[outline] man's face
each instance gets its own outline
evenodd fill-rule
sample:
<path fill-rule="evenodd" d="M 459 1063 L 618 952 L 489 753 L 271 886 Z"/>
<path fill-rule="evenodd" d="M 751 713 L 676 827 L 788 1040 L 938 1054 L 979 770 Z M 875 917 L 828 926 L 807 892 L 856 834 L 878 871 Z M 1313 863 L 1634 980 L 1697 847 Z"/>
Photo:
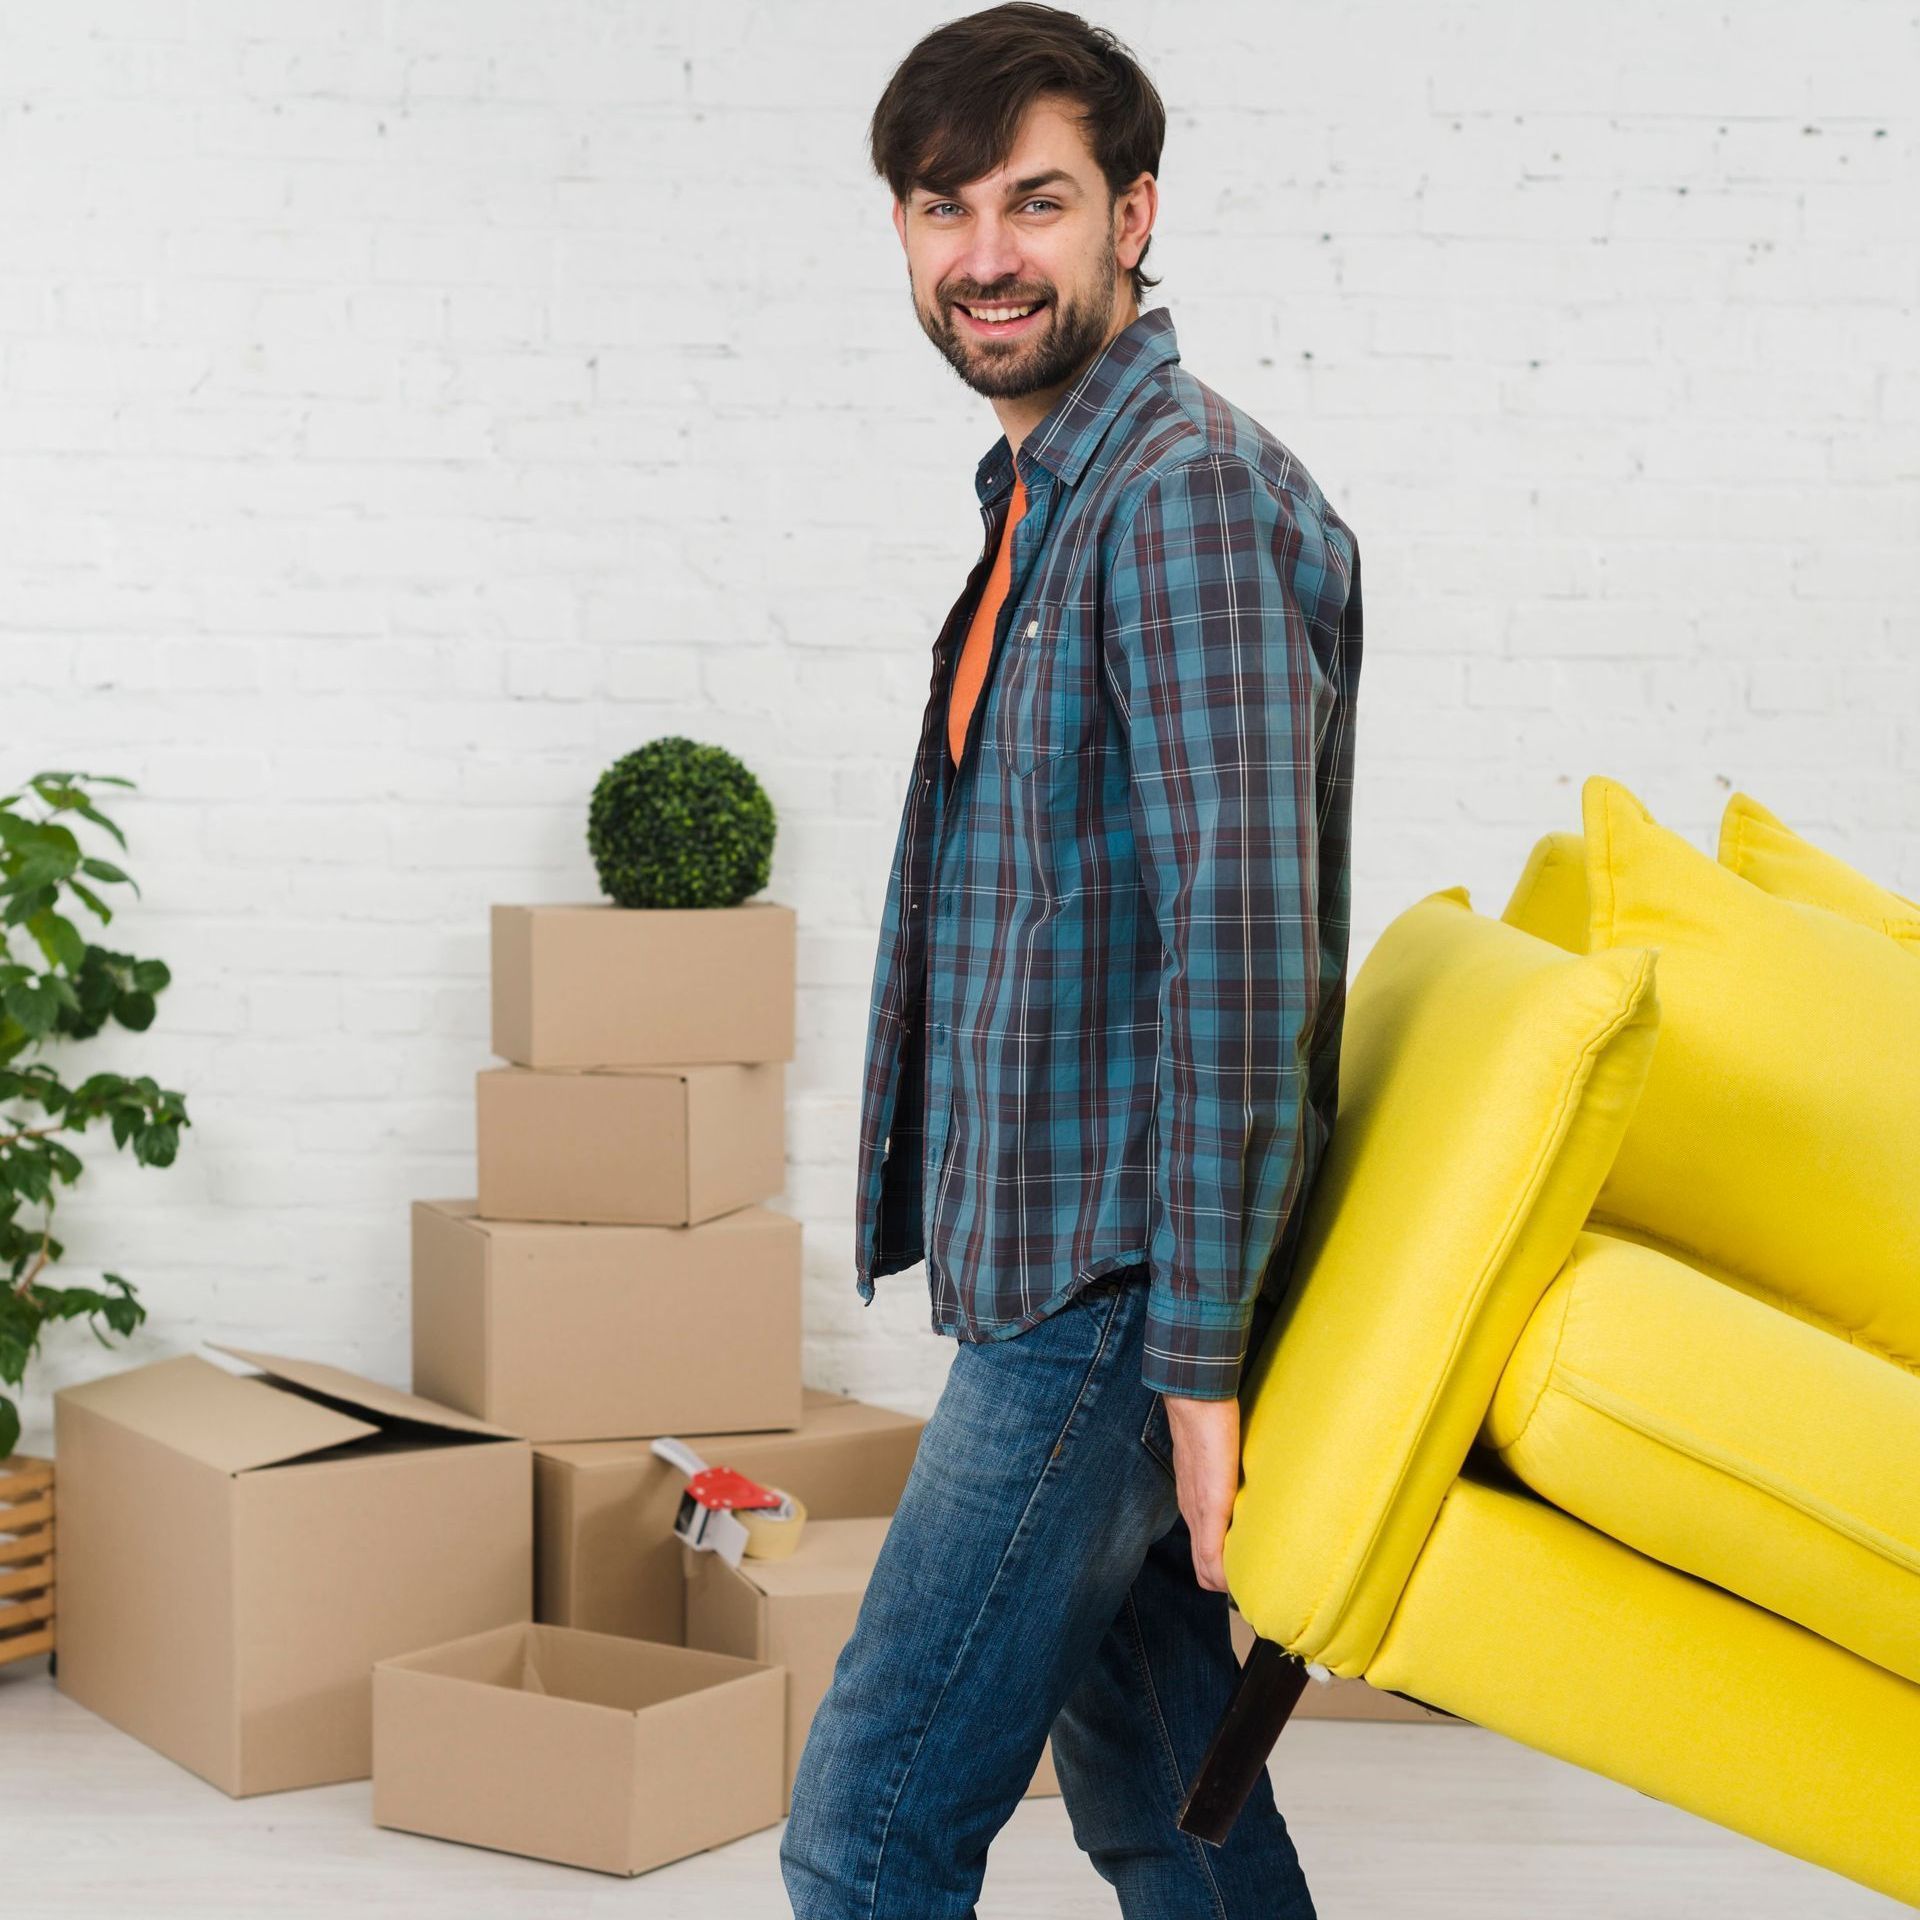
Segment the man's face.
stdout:
<path fill-rule="evenodd" d="M 1016 398 L 1061 385 L 1082 367 L 1113 333 L 1115 316 L 1134 301 L 1118 255 L 1116 205 L 1075 121 L 1061 104 L 1044 96 L 1033 104 L 1003 168 L 947 195 L 916 186 L 894 211 L 906 251 L 910 288 L 923 330 L 970 388 L 989 398 Z M 1145 239 L 1128 235 L 1127 247 L 1134 261 Z M 1008 320 L 983 316 L 1031 308 Z"/>

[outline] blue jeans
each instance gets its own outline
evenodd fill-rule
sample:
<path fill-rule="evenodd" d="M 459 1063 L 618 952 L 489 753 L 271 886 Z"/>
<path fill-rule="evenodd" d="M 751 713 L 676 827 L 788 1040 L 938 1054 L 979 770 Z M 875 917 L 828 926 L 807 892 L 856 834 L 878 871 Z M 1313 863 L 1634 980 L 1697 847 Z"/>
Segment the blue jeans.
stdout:
<path fill-rule="evenodd" d="M 1197 1584 L 1189 1531 L 1178 1507 L 1166 1407 L 1140 1380 L 1146 1271 L 1135 1267 L 1095 1283 L 1015 1338 L 960 1345 L 801 1756 L 779 1859 L 796 1920 L 974 1920 L 989 1845 L 1029 1787 L 1048 1735 L 1074 1839 L 1136 1920 L 1312 1920 L 1316 1910 L 1265 1772 L 1221 1848 L 1179 1831 L 1175 1821 L 1238 1674 L 1225 1594 Z"/>

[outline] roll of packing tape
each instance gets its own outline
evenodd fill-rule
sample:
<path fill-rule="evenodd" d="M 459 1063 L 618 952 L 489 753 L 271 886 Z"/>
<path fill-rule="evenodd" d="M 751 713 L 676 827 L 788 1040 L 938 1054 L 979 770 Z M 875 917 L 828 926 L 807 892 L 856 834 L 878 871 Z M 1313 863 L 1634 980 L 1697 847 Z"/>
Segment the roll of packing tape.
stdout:
<path fill-rule="evenodd" d="M 806 1517 L 806 1509 L 798 1497 L 773 1488 L 791 1502 L 792 1512 L 780 1518 L 765 1510 L 743 1508 L 734 1510 L 734 1516 L 746 1527 L 748 1536 L 743 1552 L 746 1557 L 774 1559 L 790 1556 L 798 1543 Z"/>

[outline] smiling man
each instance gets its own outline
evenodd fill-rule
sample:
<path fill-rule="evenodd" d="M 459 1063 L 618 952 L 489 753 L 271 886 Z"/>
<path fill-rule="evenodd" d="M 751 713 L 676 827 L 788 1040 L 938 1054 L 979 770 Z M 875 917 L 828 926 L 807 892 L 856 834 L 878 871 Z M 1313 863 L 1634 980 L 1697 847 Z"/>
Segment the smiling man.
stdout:
<path fill-rule="evenodd" d="M 972 1916 L 990 1843 L 1030 1784 L 1048 1739 L 1075 1837 L 1131 1915 L 1300 1920 L 1315 1908 L 1265 1776 L 1220 1849 L 1179 1831 L 1177 1814 L 1237 1677 L 1220 1551 L 1240 1481 L 1240 1386 L 1281 1297 L 1335 1116 L 1348 942 L 1350 810 L 1362 619 L 1358 542 L 1295 455 L 1265 428 L 1184 369 L 1167 309 L 1140 310 L 1166 115 L 1155 88 L 1113 36 L 1064 10 L 1010 3 L 938 27 L 895 70 L 869 128 L 922 329 L 1003 430 L 975 469 L 984 546 L 933 647 L 930 691 L 895 848 L 870 1000 L 856 1192 L 857 1292 L 870 1305 L 878 1277 L 925 1264 L 934 1327 L 960 1344 L 801 1759 L 780 1859 L 797 1919 Z"/>

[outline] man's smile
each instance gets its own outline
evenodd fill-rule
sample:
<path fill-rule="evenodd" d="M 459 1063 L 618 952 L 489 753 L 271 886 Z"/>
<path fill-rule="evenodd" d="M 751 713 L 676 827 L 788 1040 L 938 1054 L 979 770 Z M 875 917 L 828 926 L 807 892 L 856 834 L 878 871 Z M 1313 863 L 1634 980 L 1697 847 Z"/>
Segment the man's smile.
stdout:
<path fill-rule="evenodd" d="M 1049 303 L 1042 301 L 989 305 L 984 303 L 974 306 L 956 302 L 956 310 L 966 316 L 968 330 L 987 338 L 1007 337 L 1029 329 L 1046 309 Z"/>

